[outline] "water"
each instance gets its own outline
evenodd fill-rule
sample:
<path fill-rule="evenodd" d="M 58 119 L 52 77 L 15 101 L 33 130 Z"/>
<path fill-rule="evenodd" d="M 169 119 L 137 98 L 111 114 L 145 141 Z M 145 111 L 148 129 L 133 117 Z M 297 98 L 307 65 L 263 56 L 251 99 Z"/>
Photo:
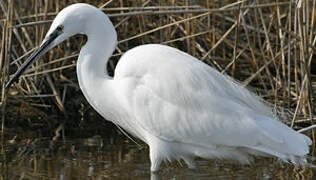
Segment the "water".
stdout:
<path fill-rule="evenodd" d="M 151 174 L 149 170 L 150 166 L 148 155 L 148 147 L 142 143 L 140 146 L 130 142 L 124 137 L 113 137 L 102 139 L 99 135 L 92 138 L 80 139 L 69 139 L 64 142 L 60 141 L 52 143 L 50 139 L 44 139 L 26 140 L 18 144 L 7 145 L 5 156 L 0 157 L 1 179 L 58 179 L 62 180 L 87 179 L 98 179 L 96 180 L 111 179 L 185 179 L 299 179 L 313 179 L 316 172 L 314 169 L 306 168 L 295 169 L 292 165 L 288 164 L 280 163 L 271 158 L 266 158 L 256 159 L 252 165 L 244 165 L 234 164 L 228 161 L 197 159 L 198 170 L 189 170 L 183 162 L 165 163 L 162 168 L 162 171 L 157 174 Z"/>

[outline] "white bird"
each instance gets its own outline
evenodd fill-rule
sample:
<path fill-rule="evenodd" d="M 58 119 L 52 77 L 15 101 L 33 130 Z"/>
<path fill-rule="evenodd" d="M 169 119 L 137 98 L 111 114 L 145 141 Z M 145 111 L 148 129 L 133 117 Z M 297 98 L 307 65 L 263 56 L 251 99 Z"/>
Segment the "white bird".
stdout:
<path fill-rule="evenodd" d="M 107 120 L 111 121 L 136 137 L 148 144 L 150 149 L 151 171 L 158 171 L 162 161 L 183 160 L 188 164 L 189 168 L 195 168 L 194 157 L 238 160 L 242 163 L 249 163 L 253 155 L 274 156 L 284 161 L 296 163 L 306 162 L 305 156 L 309 153 L 310 138 L 293 130 L 279 121 L 270 107 L 260 98 L 235 81 L 186 53 L 168 46 L 156 44 L 141 45 L 126 52 L 119 61 L 115 70 L 114 77 L 110 77 L 106 69 L 107 63 L 114 50 L 117 43 L 117 34 L 113 25 L 107 15 L 97 8 L 87 4 L 78 3 L 68 6 L 59 13 L 54 20 L 42 44 L 30 57 L 7 84 L 6 89 L 22 74 L 25 69 L 43 54 L 69 37 L 78 34 L 85 34 L 88 38 L 88 42 L 81 49 L 77 64 L 77 74 L 80 87 L 84 95 L 93 108 Z"/>

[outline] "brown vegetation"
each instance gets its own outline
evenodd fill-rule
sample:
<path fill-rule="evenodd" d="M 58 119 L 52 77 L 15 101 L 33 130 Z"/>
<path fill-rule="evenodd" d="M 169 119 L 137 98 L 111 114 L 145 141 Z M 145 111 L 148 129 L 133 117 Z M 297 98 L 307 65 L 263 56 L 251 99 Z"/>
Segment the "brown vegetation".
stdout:
<path fill-rule="evenodd" d="M 110 16 L 118 32 L 119 43 L 108 67 L 109 72 L 113 73 L 120 56 L 129 49 L 142 44 L 153 43 L 166 44 L 182 50 L 196 57 L 224 73 L 228 74 L 245 85 L 253 87 L 257 93 L 270 103 L 286 108 L 286 115 L 290 118 L 289 125 L 298 128 L 314 124 L 315 116 L 316 62 L 315 63 L 316 41 L 315 18 L 316 0 L 299 0 L 295 1 L 269 0 L 240 1 L 224 0 L 167 1 L 139 0 L 135 1 L 117 0 L 96 1 L 86 0 L 81 2 L 89 3 L 99 7 Z M 11 0 L 1 0 L 0 61 L 0 78 L 2 94 L 1 104 L 2 122 L 9 126 L 15 126 L 19 121 L 30 126 L 56 128 L 61 118 L 66 114 L 69 119 L 76 119 L 66 124 L 77 127 L 90 121 L 94 123 L 103 123 L 84 99 L 77 84 L 75 69 L 76 59 L 81 47 L 85 40 L 83 36 L 75 36 L 52 50 L 32 66 L 9 91 L 6 97 L 3 88 L 9 78 L 41 41 L 55 15 L 63 8 L 77 1 L 73 0 L 66 1 L 30 0 L 25 1 Z"/>

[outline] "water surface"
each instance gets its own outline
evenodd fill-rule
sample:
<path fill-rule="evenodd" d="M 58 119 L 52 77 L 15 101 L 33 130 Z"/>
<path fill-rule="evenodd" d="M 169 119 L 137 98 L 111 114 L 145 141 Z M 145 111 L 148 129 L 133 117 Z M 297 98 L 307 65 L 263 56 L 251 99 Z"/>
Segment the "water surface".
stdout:
<path fill-rule="evenodd" d="M 252 165 L 245 165 L 235 164 L 228 161 L 218 160 L 209 160 L 197 159 L 198 170 L 189 170 L 186 166 L 184 162 L 164 163 L 161 171 L 157 174 L 150 174 L 150 164 L 148 156 L 148 148 L 145 144 L 137 145 L 122 137 L 118 138 L 111 137 L 105 139 L 95 135 L 95 137 L 82 139 L 68 139 L 64 141 L 53 142 L 49 139 L 43 138 L 23 143 L 8 145 L 6 148 L 6 153 L 0 157 L 1 179 L 42 179 L 58 179 L 62 180 L 75 179 L 95 179 L 99 180 L 106 179 L 186 179 L 311 179 L 315 178 L 316 169 L 306 168 L 301 168 L 297 169 L 289 164 L 280 163 L 274 159 L 270 158 L 264 158 L 256 159 Z"/>

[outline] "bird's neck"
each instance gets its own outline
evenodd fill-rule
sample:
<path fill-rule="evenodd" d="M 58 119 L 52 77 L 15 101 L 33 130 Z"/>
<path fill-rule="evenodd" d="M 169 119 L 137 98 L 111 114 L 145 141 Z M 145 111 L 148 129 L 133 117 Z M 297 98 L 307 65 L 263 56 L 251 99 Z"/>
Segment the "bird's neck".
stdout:
<path fill-rule="evenodd" d="M 91 78 L 95 79 L 102 78 L 113 79 L 108 75 L 107 68 L 107 63 L 113 52 L 116 44 L 115 42 L 106 42 L 106 39 L 101 37 L 98 38 L 93 36 L 92 37 L 88 37 L 88 40 L 85 46 L 82 47 L 78 60 L 77 70 L 85 77 L 82 78 Z"/>
<path fill-rule="evenodd" d="M 100 78 L 104 80 L 104 78 L 108 79 L 112 79 L 108 74 L 106 66 L 108 61 L 114 50 L 117 42 L 117 34 L 113 25 L 109 19 L 106 15 L 103 14 L 95 17 L 91 21 L 87 21 L 84 29 L 82 33 L 88 37 L 88 40 L 85 46 L 83 46 L 80 52 L 77 68 L 78 76 L 81 76 L 82 80 L 86 80 L 80 83 L 85 83 L 89 80 L 97 80 Z"/>
<path fill-rule="evenodd" d="M 112 90 L 113 78 L 108 75 L 107 68 L 107 63 L 109 59 L 113 52 L 116 45 L 116 33 L 114 38 L 110 37 L 105 34 L 102 34 L 102 31 L 87 34 L 88 40 L 85 46 L 81 49 L 77 64 L 77 71 L 78 81 L 81 89 L 84 95 L 88 101 L 93 107 L 96 110 L 104 117 L 109 120 L 112 118 L 110 114 L 103 110 L 111 111 L 110 107 L 103 107 L 110 103 L 104 103 L 109 102 L 115 103 L 115 97 Z"/>

